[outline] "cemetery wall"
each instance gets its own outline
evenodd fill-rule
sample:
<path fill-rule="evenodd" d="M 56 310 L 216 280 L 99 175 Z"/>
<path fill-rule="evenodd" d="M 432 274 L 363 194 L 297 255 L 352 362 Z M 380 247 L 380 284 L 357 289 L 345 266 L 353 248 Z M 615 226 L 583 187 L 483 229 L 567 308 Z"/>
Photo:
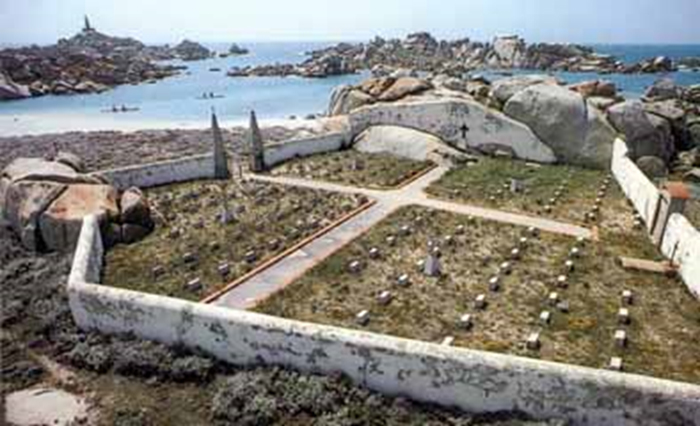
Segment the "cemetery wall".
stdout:
<path fill-rule="evenodd" d="M 304 157 L 312 155 L 338 151 L 349 143 L 350 135 L 346 132 L 336 132 L 302 139 L 295 139 L 286 141 L 265 147 L 264 158 L 266 167 L 272 167 L 278 164 L 293 158 Z"/>
<path fill-rule="evenodd" d="M 674 213 L 670 217 L 662 238 L 661 250 L 664 255 L 679 265 L 679 272 L 682 279 L 696 298 L 700 298 L 700 232 L 682 214 Z M 648 229 L 652 229 L 656 211 L 660 196 L 660 192 L 654 183 L 650 181 L 627 155 L 628 150 L 624 141 L 619 139 L 615 141 L 612 164 L 612 171 L 617 181 L 628 198 L 642 216 Z"/>
<path fill-rule="evenodd" d="M 530 359 L 451 347 L 272 317 L 254 313 L 97 285 L 102 248 L 97 219 L 91 215 L 84 222 L 68 285 L 70 308 L 80 328 L 97 330 L 107 333 L 130 333 L 167 344 L 178 344 L 204 351 L 224 361 L 243 366 L 262 364 L 283 365 L 310 372 L 327 373 L 343 372 L 357 383 L 386 394 L 406 396 L 421 401 L 477 412 L 519 410 L 538 418 L 555 417 L 568 419 L 575 425 L 661 425 L 673 418 L 677 424 L 700 425 L 700 386 Z"/>
<path fill-rule="evenodd" d="M 350 113 L 350 122 L 353 138 L 371 126 L 386 125 L 407 127 L 435 135 L 450 145 L 463 150 L 476 149 L 488 151 L 498 148 L 512 153 L 518 158 L 545 163 L 552 163 L 557 161 L 552 149 L 540 140 L 529 127 L 510 118 L 500 112 L 489 109 L 474 101 L 465 99 L 455 99 L 443 100 L 406 101 L 388 104 L 378 104 L 362 107 Z"/>
<path fill-rule="evenodd" d="M 628 149 L 625 142 L 618 138 L 614 143 L 612 163 L 612 172 L 616 180 L 629 200 L 632 202 L 635 208 L 643 218 L 648 230 L 652 229 L 655 215 L 660 196 L 660 192 L 654 183 L 650 181 L 628 156 Z"/>
<path fill-rule="evenodd" d="M 96 172 L 92 174 L 104 178 L 121 190 L 134 186 L 144 188 L 167 184 L 193 180 L 214 178 L 214 159 L 213 154 L 202 154 L 178 159 L 133 166 Z"/>
<path fill-rule="evenodd" d="M 695 297 L 700 299 L 700 232 L 689 221 L 686 217 L 677 213 L 671 215 L 664 234 L 661 249 L 664 255 L 679 265 L 679 273 L 686 284 Z"/>

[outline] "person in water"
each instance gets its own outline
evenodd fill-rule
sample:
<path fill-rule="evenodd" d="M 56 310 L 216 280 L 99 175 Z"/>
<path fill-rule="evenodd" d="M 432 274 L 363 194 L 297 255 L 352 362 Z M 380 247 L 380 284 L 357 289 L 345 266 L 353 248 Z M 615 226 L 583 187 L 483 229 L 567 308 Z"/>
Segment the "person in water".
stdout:
<path fill-rule="evenodd" d="M 116 106 L 117 105 L 112 105 L 112 112 L 114 113 L 118 112 L 118 110 Z"/>
<path fill-rule="evenodd" d="M 123 112 L 127 112 L 128 111 L 127 107 L 123 104 L 121 107 L 121 111 Z"/>

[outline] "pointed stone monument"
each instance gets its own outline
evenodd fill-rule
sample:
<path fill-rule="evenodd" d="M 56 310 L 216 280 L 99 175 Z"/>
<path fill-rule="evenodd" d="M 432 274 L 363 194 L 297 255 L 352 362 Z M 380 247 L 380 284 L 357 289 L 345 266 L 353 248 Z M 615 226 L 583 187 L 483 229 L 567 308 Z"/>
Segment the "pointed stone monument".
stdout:
<path fill-rule="evenodd" d="M 251 169 L 254 173 L 264 172 L 265 168 L 264 155 L 263 139 L 258 125 L 256 116 L 254 111 L 251 111 L 250 120 L 249 141 L 250 139 Z"/>
<path fill-rule="evenodd" d="M 84 18 L 84 26 L 83 31 L 85 32 L 89 32 L 94 31 L 94 29 L 91 25 L 89 19 L 87 15 L 85 15 Z"/>
<path fill-rule="evenodd" d="M 212 130 L 214 146 L 214 168 L 215 166 L 214 177 L 217 179 L 229 179 L 230 175 L 228 167 L 227 155 L 224 146 L 223 139 L 216 115 L 214 111 L 212 111 Z"/>

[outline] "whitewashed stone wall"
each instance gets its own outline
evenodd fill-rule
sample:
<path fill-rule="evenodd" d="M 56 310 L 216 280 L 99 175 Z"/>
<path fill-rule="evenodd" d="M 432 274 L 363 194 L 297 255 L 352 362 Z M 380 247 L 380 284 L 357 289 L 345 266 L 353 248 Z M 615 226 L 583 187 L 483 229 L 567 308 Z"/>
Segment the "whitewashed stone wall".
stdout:
<path fill-rule="evenodd" d="M 659 200 L 660 192 L 654 183 L 652 183 L 628 156 L 628 149 L 625 142 L 621 139 L 617 139 L 614 144 L 611 170 L 618 183 L 627 197 L 633 204 L 636 209 L 644 219 L 648 230 L 652 230 L 654 218 Z"/>
<path fill-rule="evenodd" d="M 494 147 L 509 149 L 518 158 L 545 163 L 556 162 L 556 157 L 551 148 L 544 143 L 525 125 L 516 121 L 497 111 L 489 109 L 474 101 L 467 99 L 446 98 L 442 99 L 397 102 L 389 104 L 378 104 L 366 106 L 354 111 L 349 115 L 353 138 L 370 126 L 383 125 L 402 126 L 426 132 L 437 136 L 449 144 L 459 149 L 465 150 L 469 148 L 480 150 L 488 150 Z M 469 129 L 463 138 L 462 127 L 466 125 Z"/>
<path fill-rule="evenodd" d="M 302 157 L 306 157 L 312 155 L 338 151 L 349 143 L 350 136 L 348 132 L 335 132 L 317 136 L 300 139 L 295 139 L 286 141 L 273 145 L 265 146 L 264 159 L 266 167 L 272 167 L 278 164 L 293 158 Z"/>
<path fill-rule="evenodd" d="M 70 306 L 79 327 L 109 333 L 130 333 L 167 344 L 179 344 L 204 351 L 222 360 L 241 366 L 264 364 L 289 366 L 305 371 L 323 373 L 343 372 L 356 382 L 386 394 L 407 396 L 413 399 L 480 413 L 507 410 L 520 410 L 537 418 L 567 418 L 575 425 L 663 425 L 673 418 L 676 424 L 700 425 L 700 386 L 497 354 L 443 346 L 340 328 L 306 323 L 92 284 L 101 263 L 100 256 L 102 250 L 96 218 L 90 217 L 85 220 L 68 286 Z"/>
<path fill-rule="evenodd" d="M 700 299 L 700 232 L 683 215 L 676 213 L 671 215 L 662 237 L 661 250 L 664 255 L 675 262 L 679 267 L 680 276 L 696 298 Z M 618 183 L 627 197 L 642 216 L 649 231 L 654 225 L 655 215 L 661 192 L 627 156 L 628 150 L 624 141 L 619 139 L 615 141 L 612 164 L 612 171 Z"/>
<path fill-rule="evenodd" d="M 679 265 L 679 272 L 683 280 L 696 298 L 700 299 L 700 232 L 683 215 L 675 213 L 671 215 L 664 234 L 661 249 L 664 255 Z"/>
<path fill-rule="evenodd" d="M 204 154 L 172 160 L 131 166 L 122 168 L 100 171 L 92 174 L 104 178 L 121 190 L 131 187 L 147 188 L 166 184 L 201 179 L 213 179 L 215 168 L 213 154 Z"/>

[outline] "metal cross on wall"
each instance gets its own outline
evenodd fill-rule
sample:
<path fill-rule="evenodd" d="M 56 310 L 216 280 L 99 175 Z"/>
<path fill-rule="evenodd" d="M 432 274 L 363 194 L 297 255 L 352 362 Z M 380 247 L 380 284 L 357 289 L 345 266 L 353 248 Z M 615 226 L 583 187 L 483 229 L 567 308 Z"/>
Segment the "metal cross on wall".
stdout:
<path fill-rule="evenodd" d="M 464 139 L 466 139 L 467 133 L 470 129 L 466 124 L 464 124 L 460 127 L 461 137 Z"/>

